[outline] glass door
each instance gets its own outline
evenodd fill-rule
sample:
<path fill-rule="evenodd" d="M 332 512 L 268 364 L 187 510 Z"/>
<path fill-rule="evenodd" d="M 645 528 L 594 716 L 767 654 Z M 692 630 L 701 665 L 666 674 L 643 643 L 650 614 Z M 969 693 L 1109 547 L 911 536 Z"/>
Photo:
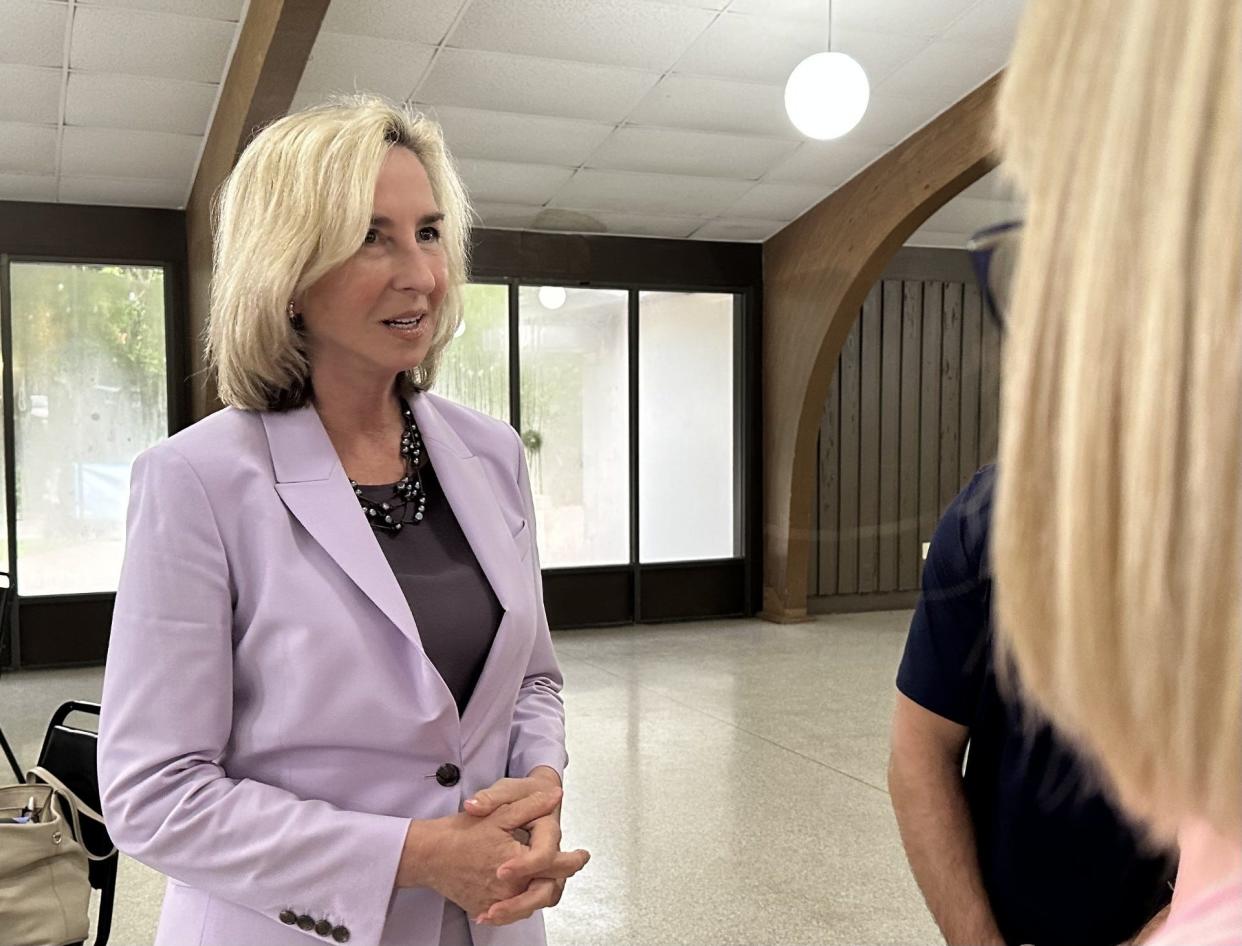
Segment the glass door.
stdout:
<path fill-rule="evenodd" d="M 78 650 L 63 636 L 65 622 L 87 619 L 96 624 L 108 620 L 121 566 L 131 464 L 137 455 L 169 434 L 166 272 L 163 266 L 49 261 L 11 261 L 8 266 L 5 347 L 8 358 L 3 408 L 7 437 L 5 515 L 10 537 L 4 554 L 16 587 L 20 663 L 79 662 L 103 656 Z M 76 602 L 90 610 L 74 616 L 62 607 Z"/>

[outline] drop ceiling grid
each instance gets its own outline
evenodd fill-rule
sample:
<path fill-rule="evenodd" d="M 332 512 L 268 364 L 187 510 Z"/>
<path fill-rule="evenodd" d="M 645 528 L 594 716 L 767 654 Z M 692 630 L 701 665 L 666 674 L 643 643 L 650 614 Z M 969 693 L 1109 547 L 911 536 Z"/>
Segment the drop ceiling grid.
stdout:
<path fill-rule="evenodd" d="M 568 166 L 573 172 L 557 194 L 546 200 L 537 202 L 507 203 L 503 221 L 498 219 L 497 224 L 521 226 L 526 224 L 511 222 L 523 220 L 524 215 L 517 208 L 527 211 L 532 216 L 544 209 L 566 205 L 561 209 L 600 213 L 616 213 L 615 197 L 605 201 L 586 196 L 573 202 L 562 199 L 586 171 L 608 171 L 633 174 L 636 191 L 654 183 L 656 177 L 674 177 L 687 174 L 686 162 L 675 157 L 663 173 L 647 164 L 631 165 L 608 158 L 609 153 L 627 134 L 644 133 L 654 135 L 720 137 L 722 146 L 737 138 L 707 129 L 693 129 L 667 124 L 648 124 L 635 116 L 645 103 L 658 94 L 672 76 L 683 76 L 721 82 L 718 76 L 697 76 L 683 66 L 692 50 L 702 50 L 703 39 L 714 29 L 718 29 L 732 8 L 728 3 L 716 4 L 699 35 L 686 44 L 681 56 L 659 75 L 651 91 L 626 115 L 620 119 L 592 152 Z M 880 136 L 883 140 L 864 148 L 860 157 L 857 144 L 848 139 L 834 144 L 853 155 L 847 173 L 830 175 L 839 179 L 827 183 L 821 178 L 809 180 L 798 172 L 781 174 L 781 169 L 790 164 L 800 151 L 816 148 L 819 143 L 792 141 L 790 152 L 775 156 L 757 177 L 752 167 L 747 173 L 722 174 L 716 166 L 688 177 L 716 176 L 724 180 L 746 180 L 749 184 L 748 192 L 769 185 L 784 185 L 778 192 L 783 198 L 792 195 L 797 187 L 805 188 L 810 185 L 828 185 L 817 195 L 804 189 L 802 193 L 808 196 L 808 202 L 793 212 L 789 206 L 783 207 L 790 216 L 782 224 L 804 212 L 829 193 L 837 186 L 907 134 L 928 121 L 943 109 L 937 107 L 919 116 L 919 121 L 910 124 L 899 132 L 888 131 Z M 490 0 L 468 0 L 459 11 L 456 25 L 443 35 L 436 48 L 436 55 L 410 99 L 434 111 L 437 103 L 434 98 L 423 94 L 428 81 L 435 73 L 439 55 L 444 50 L 466 52 L 466 45 L 457 42 L 461 25 L 468 17 L 471 6 L 478 8 Z M 904 36 L 882 36 L 871 33 L 871 38 L 892 43 L 904 40 L 906 44 L 902 55 L 888 60 L 886 66 L 878 71 L 877 94 L 884 91 L 887 77 L 900 70 L 907 62 L 933 45 L 932 37 Z M 491 50 L 506 49 L 499 54 L 512 59 L 542 59 L 539 49 L 517 43 L 496 41 L 487 44 Z M 703 218 L 703 227 L 710 223 L 746 223 L 748 218 L 761 216 L 755 209 L 743 205 L 744 209 L 736 214 L 728 214 L 727 209 Z M 955 10 L 940 27 L 950 28 L 969 15 L 974 0 L 953 0 Z M 447 106 L 451 111 L 483 114 L 490 111 L 485 104 L 471 103 L 473 107 Z M 780 140 L 776 135 L 750 135 L 746 137 L 760 144 Z M 850 27 L 858 35 L 867 35 L 864 23 Z M 487 155 L 490 160 L 503 162 L 503 158 L 493 150 Z M 511 120 L 516 112 L 492 112 Z M 495 205 L 494 201 L 485 198 L 479 202 L 486 207 Z M 681 208 L 673 207 L 666 211 L 671 215 L 677 214 Z M 557 121 L 586 120 L 585 118 L 571 119 L 560 116 Z M 513 51 L 514 45 L 523 50 L 520 54 Z M 660 156 L 655 155 L 651 163 L 659 162 Z M 744 192 L 738 202 L 747 199 Z M 464 155 L 468 156 L 474 152 L 467 150 Z M 778 26 L 777 31 L 788 27 Z"/>
<path fill-rule="evenodd" d="M 854 134 L 835 143 L 806 142 L 787 124 L 782 111 L 783 76 L 792 61 L 824 45 L 823 0 L 419 0 L 417 17 L 395 0 L 333 0 L 320 35 L 346 59 L 370 54 L 369 84 L 397 75 L 388 92 L 442 113 L 470 132 L 448 142 L 490 187 L 476 202 L 502 226 L 539 226 L 538 214 L 551 210 L 595 216 L 610 232 L 679 233 L 692 221 L 697 238 L 764 238 L 806 210 L 1003 64 L 1024 0 L 835 0 L 834 45 L 858 56 L 873 78 L 873 109 Z M 94 199 L 90 183 L 105 187 L 99 175 L 69 174 L 68 128 L 126 126 L 131 141 L 149 146 L 140 176 L 118 160 L 119 144 L 102 156 L 100 167 L 136 175 L 113 180 L 120 200 L 136 194 L 162 206 L 184 206 L 236 40 L 245 0 L 0 0 L 0 19 L 65 16 L 58 64 L 19 65 L 36 54 L 0 37 L 0 83 L 38 80 L 48 87 L 0 116 L 0 152 L 9 153 L 35 125 L 4 125 L 38 114 L 51 125 L 51 75 L 59 71 L 52 177 L 61 200 Z M 124 38 L 139 23 L 167 24 L 165 34 L 202 39 L 184 55 L 127 48 Z M 561 86 L 507 101 L 479 75 L 562 75 Z M 46 180 L 27 157 L 17 169 L 0 163 L 0 198 L 43 193 Z M 131 24 L 101 37 L 104 61 L 77 52 L 82 10 L 97 35 L 100 23 Z M 482 90 L 468 103 L 455 105 L 437 92 L 437 76 L 451 75 Z M 295 104 L 323 96 L 310 65 Z M 939 239 L 966 218 L 949 214 L 923 229 Z M 591 93 L 579 89 L 577 112 L 557 107 L 592 76 Z M 366 63 L 341 61 L 333 75 L 357 74 Z M 383 65 L 414 48 L 403 72 Z M 184 187 L 182 199 L 168 196 L 172 176 Z M 503 65 L 509 72 L 478 69 L 479 63 Z M 108 98 L 123 100 L 125 108 L 105 109 Z M 544 140 L 523 143 L 531 127 Z M 606 109 L 592 96 L 612 97 Z M 99 140 L 121 141 L 112 131 Z M 159 120 L 163 108 L 176 120 Z"/>
<path fill-rule="evenodd" d="M 0 0 L 0 94 L 10 105 L 0 124 L 0 146 L 11 155 L 0 167 L 0 199 L 49 200 L 70 203 L 106 203 L 179 208 L 196 171 L 201 148 L 242 19 L 246 0 Z M 48 28 L 54 23 L 58 39 L 55 63 L 50 54 Z M 50 140 L 46 160 L 33 160 L 46 135 Z"/>

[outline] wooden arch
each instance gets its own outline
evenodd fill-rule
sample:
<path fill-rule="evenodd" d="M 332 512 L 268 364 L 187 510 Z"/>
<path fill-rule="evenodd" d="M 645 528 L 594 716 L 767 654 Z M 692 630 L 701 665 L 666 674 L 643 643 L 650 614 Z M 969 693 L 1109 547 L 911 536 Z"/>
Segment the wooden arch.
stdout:
<path fill-rule="evenodd" d="M 764 247 L 763 379 L 763 435 L 764 565 L 762 618 L 784 622 L 807 618 L 808 566 L 816 470 L 816 433 L 837 360 L 866 295 L 900 246 L 933 212 L 996 165 L 991 120 L 1000 76 L 988 81 L 767 241 Z"/>

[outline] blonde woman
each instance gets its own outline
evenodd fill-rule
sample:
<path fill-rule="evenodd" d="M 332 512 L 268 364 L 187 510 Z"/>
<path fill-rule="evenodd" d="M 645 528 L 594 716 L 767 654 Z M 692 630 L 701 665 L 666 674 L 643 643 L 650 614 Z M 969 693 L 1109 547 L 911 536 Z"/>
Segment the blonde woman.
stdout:
<path fill-rule="evenodd" d="M 566 762 L 561 680 L 544 616 L 531 496 L 520 440 L 510 427 L 430 394 L 439 361 L 459 322 L 466 263 L 468 206 L 436 125 L 370 97 L 291 114 L 262 131 L 244 152 L 219 197 L 209 343 L 220 395 L 228 407 L 142 455 L 134 467 L 127 547 L 105 677 L 99 763 L 104 813 L 119 848 L 169 876 L 157 939 L 158 944 L 467 944 L 473 942 L 527 946 L 545 939 L 539 909 L 553 905 L 588 855 L 559 852 L 560 777 Z"/>
<path fill-rule="evenodd" d="M 1236 0 L 1031 0 L 999 101 L 999 127 L 1007 164 L 1027 195 L 1029 209 L 1008 313 L 1001 458 L 994 547 L 999 627 L 1026 691 L 1093 754 L 1109 786 L 1158 842 L 1181 838 L 1179 880 L 1169 921 L 1154 941 L 1162 943 L 1242 943 L 1242 402 L 1242 5 Z"/>

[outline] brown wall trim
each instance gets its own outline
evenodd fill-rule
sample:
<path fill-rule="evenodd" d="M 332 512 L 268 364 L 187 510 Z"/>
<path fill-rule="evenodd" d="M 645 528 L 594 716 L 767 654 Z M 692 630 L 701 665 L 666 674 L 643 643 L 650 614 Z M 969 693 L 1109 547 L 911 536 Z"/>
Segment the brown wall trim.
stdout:
<path fill-rule="evenodd" d="M 184 211 L 174 210 L 14 201 L 0 201 L 0 251 L 19 256 L 48 256 L 64 259 L 76 259 L 186 262 L 187 254 Z"/>
<path fill-rule="evenodd" d="M 917 604 L 919 592 L 896 592 L 890 593 L 823 596 L 813 596 L 808 598 L 808 614 L 840 614 L 913 609 Z"/>
<path fill-rule="evenodd" d="M 474 230 L 471 272 L 477 278 L 517 277 L 525 281 L 540 280 L 555 284 L 582 285 L 623 285 L 644 288 L 667 287 L 738 290 L 762 286 L 762 244 L 754 244 L 482 229 Z"/>

